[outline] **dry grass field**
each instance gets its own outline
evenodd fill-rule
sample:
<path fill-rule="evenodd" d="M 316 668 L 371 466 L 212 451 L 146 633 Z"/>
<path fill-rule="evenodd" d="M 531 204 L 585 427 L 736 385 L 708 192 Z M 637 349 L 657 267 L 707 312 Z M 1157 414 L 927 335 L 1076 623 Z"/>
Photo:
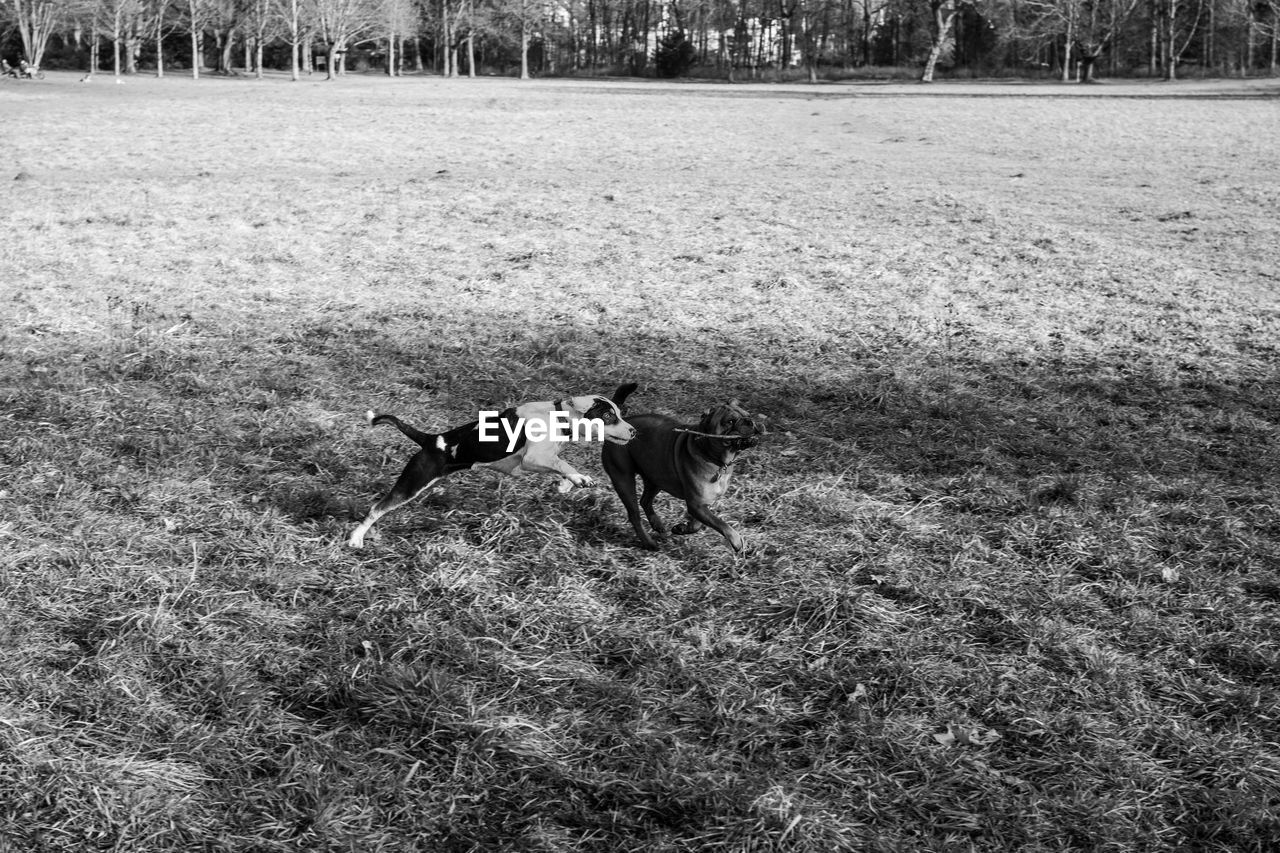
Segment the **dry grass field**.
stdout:
<path fill-rule="evenodd" d="M 1269 851 L 1280 836 L 1280 159 L 1280 85 L 934 86 L 761 86 L 352 78 L 337 83 L 182 79 L 77 82 L 56 72 L 43 82 L 1 84 L 0 385 L 0 851 Z M 692 417 L 732 396 L 770 418 L 772 435 L 743 461 L 723 509 L 749 543 L 739 560 L 711 533 L 641 552 L 608 485 L 557 495 L 550 479 L 465 474 L 381 523 L 362 552 L 343 539 L 414 449 L 395 430 L 364 425 L 366 408 L 397 412 L 424 429 L 444 428 L 506 403 L 610 389 L 638 380 L 632 409 Z M 602 477 L 595 448 L 565 452 L 583 472 Z"/>

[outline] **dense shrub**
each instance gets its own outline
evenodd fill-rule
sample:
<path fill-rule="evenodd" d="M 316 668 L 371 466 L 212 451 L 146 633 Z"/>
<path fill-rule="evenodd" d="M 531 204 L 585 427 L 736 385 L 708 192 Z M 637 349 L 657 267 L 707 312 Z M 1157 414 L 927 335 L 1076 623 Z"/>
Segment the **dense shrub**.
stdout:
<path fill-rule="evenodd" d="M 696 60 L 696 49 L 682 30 L 673 30 L 659 40 L 653 58 L 656 71 L 660 77 L 673 78 L 685 74 Z"/>

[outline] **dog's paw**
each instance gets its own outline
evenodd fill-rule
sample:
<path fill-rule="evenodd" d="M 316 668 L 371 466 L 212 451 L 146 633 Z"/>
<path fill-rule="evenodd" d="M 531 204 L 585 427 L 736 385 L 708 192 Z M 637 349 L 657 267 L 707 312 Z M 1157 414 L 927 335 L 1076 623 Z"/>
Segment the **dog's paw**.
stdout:
<path fill-rule="evenodd" d="M 565 478 L 560 481 L 557 486 L 557 490 L 562 494 L 566 493 L 575 487 L 582 488 L 593 487 L 597 482 L 592 478 L 588 476 L 580 474 L 572 478 Z"/>
<path fill-rule="evenodd" d="M 346 545 L 353 549 L 362 549 L 364 544 L 363 537 L 357 537 L 353 535 L 348 538 Z"/>
<path fill-rule="evenodd" d="M 702 529 L 701 525 L 694 526 L 687 522 L 679 522 L 670 529 L 671 533 L 682 536 L 696 534 Z"/>

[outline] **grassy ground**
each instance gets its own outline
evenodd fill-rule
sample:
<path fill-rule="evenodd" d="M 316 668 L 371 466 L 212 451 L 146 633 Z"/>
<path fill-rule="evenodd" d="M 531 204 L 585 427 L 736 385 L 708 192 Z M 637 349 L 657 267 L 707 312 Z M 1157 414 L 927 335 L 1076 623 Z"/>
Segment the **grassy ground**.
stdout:
<path fill-rule="evenodd" d="M 1088 99 L 1052 97 L 1064 88 L 910 90 L 784 87 L 355 79 L 331 84 L 178 79 L 84 84 L 54 73 L 43 83 L 0 85 L 7 197 L 0 269 L 0 850 L 504 850 L 1270 850 L 1280 835 L 1279 399 L 1280 100 L 1172 99 L 1156 84 L 1097 87 Z M 556 495 L 551 480 L 469 475 L 382 522 L 362 553 L 342 539 L 412 450 L 396 432 L 364 427 L 365 408 L 396 411 L 423 428 L 446 427 L 499 404 L 610 388 L 632 378 L 643 384 L 632 406 L 690 416 L 731 396 L 770 416 L 774 435 L 744 462 L 724 509 L 749 541 L 741 560 L 710 534 L 642 553 L 607 487 Z M 594 451 L 573 448 L 568 458 L 599 477 Z"/>

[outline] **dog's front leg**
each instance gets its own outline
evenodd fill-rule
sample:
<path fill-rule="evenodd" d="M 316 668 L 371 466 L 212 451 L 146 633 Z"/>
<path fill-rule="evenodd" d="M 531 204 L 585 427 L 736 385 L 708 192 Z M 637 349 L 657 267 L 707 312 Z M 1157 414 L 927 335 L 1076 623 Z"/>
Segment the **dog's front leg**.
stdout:
<path fill-rule="evenodd" d="M 571 464 L 556 456 L 549 459 L 537 459 L 526 457 L 521 466 L 527 471 L 553 474 L 557 474 L 563 478 L 558 487 L 559 491 L 566 492 L 573 486 L 583 487 L 594 485 L 595 481 L 590 477 L 579 472 Z"/>
<path fill-rule="evenodd" d="M 644 480 L 644 490 L 639 501 L 639 506 L 644 512 L 649 521 L 650 525 L 659 538 L 667 538 L 670 534 L 668 527 L 654 509 L 654 503 L 655 499 L 661 491 L 660 487 L 654 482 Z"/>
<path fill-rule="evenodd" d="M 740 554 L 744 547 L 744 539 L 733 527 L 713 513 L 708 505 L 699 502 L 689 501 L 687 505 L 689 516 L 687 520 L 674 528 L 674 532 L 681 534 L 689 534 L 697 532 L 705 524 L 720 533 L 736 554 Z"/>
<path fill-rule="evenodd" d="M 649 505 L 645 510 L 647 515 L 651 513 L 652 496 L 655 492 L 647 491 L 638 506 L 636 496 L 634 476 L 610 472 L 610 477 L 623 504 L 628 518 L 639 540 L 642 547 L 648 550 L 658 550 L 658 545 L 642 524 L 639 506 L 643 504 L 645 499 L 649 499 Z M 654 516 L 650 515 L 651 521 Z"/>

